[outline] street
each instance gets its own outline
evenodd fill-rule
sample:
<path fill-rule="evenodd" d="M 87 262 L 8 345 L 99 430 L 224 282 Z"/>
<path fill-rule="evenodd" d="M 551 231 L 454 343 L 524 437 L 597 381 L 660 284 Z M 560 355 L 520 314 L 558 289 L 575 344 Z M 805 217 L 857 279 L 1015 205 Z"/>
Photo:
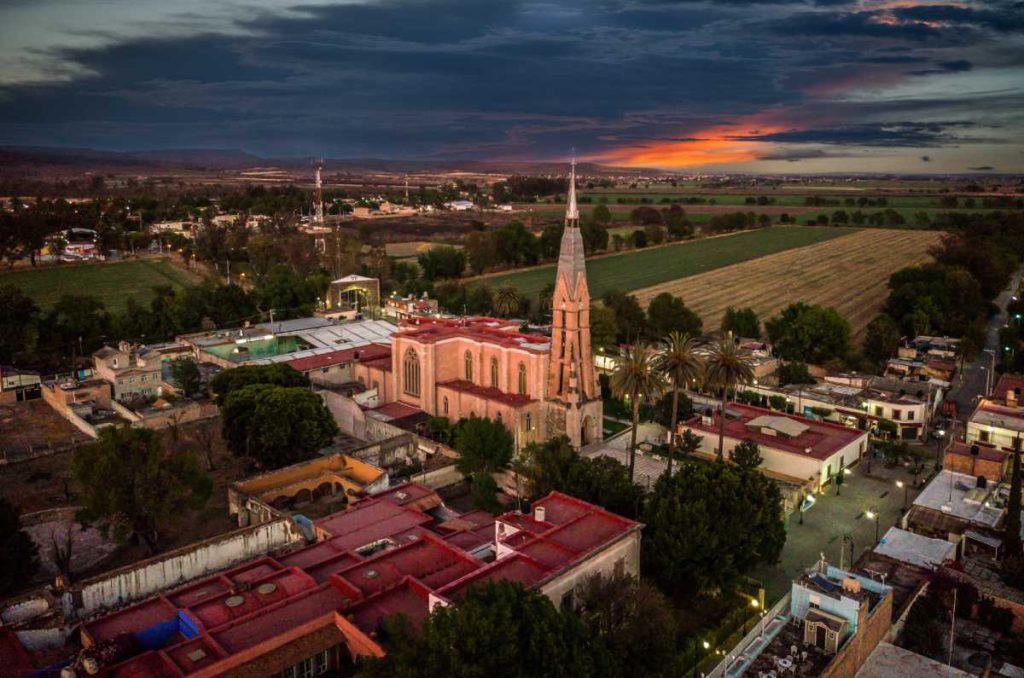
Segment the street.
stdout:
<path fill-rule="evenodd" d="M 998 341 L 998 333 L 1007 321 L 1006 308 L 1019 286 L 1024 268 L 1017 270 L 1009 287 L 1001 292 L 994 302 L 1000 308 L 1000 313 L 991 319 L 987 328 L 984 350 L 980 351 L 972 363 L 966 364 L 959 378 L 947 397 L 956 403 L 959 418 L 964 421 L 973 411 L 979 397 L 987 395 L 986 391 L 988 374 L 992 367 L 995 352 L 999 350 Z"/>

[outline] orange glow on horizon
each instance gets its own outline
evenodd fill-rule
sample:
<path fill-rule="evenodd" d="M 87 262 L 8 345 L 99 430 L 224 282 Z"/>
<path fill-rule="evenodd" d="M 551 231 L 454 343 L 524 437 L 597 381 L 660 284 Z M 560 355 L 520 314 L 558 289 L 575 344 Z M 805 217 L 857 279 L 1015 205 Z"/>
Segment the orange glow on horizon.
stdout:
<path fill-rule="evenodd" d="M 589 160 L 631 167 L 686 168 L 757 160 L 761 155 L 760 151 L 766 142 L 744 140 L 743 137 L 782 131 L 785 127 L 774 125 L 739 124 L 735 126 L 721 126 L 699 130 L 689 135 L 693 140 L 657 142 L 637 146 L 621 147 L 590 156 Z"/>

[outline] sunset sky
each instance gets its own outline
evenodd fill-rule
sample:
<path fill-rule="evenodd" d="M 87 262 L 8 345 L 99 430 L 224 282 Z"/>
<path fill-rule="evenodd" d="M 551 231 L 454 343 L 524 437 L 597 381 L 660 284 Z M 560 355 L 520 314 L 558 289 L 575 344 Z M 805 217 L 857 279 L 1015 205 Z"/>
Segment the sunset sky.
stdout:
<path fill-rule="evenodd" d="M 702 171 L 787 172 L 1024 172 L 1024 1 L 915 2 L 907 0 L 728 0 L 351 0 L 5 0 L 0 3 L 0 145 L 60 146 L 118 150 L 185 148 L 238 149 L 265 156 L 321 155 L 338 158 L 564 160 L 573 146 L 580 158 L 616 165 Z"/>

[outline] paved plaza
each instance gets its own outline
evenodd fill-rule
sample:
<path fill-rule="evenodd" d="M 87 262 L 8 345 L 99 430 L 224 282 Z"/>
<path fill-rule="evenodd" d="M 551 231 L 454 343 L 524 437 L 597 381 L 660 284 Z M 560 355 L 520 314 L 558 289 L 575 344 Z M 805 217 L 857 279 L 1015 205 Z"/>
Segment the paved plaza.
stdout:
<path fill-rule="evenodd" d="M 816 496 L 816 504 L 805 512 L 801 526 L 799 512 L 791 513 L 787 527 L 787 540 L 779 565 L 763 566 L 751 573 L 752 577 L 761 581 L 765 587 L 768 600 L 776 600 L 789 590 L 792 580 L 819 559 L 822 553 L 829 562 L 838 565 L 844 535 L 852 536 L 855 560 L 865 550 L 873 547 L 875 540 L 875 521 L 864 515 L 870 511 L 878 514 L 878 535 L 882 535 L 900 520 L 904 504 L 904 490 L 896 486 L 897 479 L 910 486 L 905 496 L 911 505 L 918 492 L 913 486 L 914 478 L 905 467 L 888 469 L 876 460 L 868 476 L 866 462 L 862 462 L 851 468 L 837 497 L 835 485 L 827 488 L 825 494 Z M 846 567 L 850 565 L 850 548 L 848 540 L 841 558 Z"/>

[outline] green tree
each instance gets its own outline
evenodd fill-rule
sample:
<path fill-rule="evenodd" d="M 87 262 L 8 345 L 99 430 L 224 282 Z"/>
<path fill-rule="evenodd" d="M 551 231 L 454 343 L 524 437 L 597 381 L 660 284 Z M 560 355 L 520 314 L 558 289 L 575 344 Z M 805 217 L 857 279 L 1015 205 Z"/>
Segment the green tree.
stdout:
<path fill-rule="evenodd" d="M 777 484 L 759 473 L 748 473 L 727 464 L 690 463 L 681 463 L 679 471 L 671 476 L 663 473 L 648 499 L 643 521 L 646 526 L 642 554 L 644 571 L 655 580 L 663 591 L 690 595 L 733 587 L 738 579 L 760 563 L 777 563 L 786 538 L 781 497 Z"/>
<path fill-rule="evenodd" d="M 819 364 L 835 358 L 842 359 L 848 355 L 851 330 L 849 324 L 835 309 L 816 305 L 808 305 L 801 302 L 788 306 L 778 316 L 767 321 L 765 325 L 768 336 L 779 356 L 785 360 L 800 361 Z"/>
<path fill-rule="evenodd" d="M 618 343 L 629 343 L 646 334 L 646 327 L 647 321 L 646 316 L 635 296 L 609 290 L 601 299 L 605 307 L 612 309 L 615 315 L 618 332 L 616 339 Z"/>
<path fill-rule="evenodd" d="M 726 404 L 729 391 L 738 386 L 751 383 L 755 375 L 749 358 L 738 349 L 732 335 L 727 336 L 715 342 L 706 358 L 705 384 L 721 392 L 721 407 L 719 417 L 719 442 L 717 450 L 717 460 L 722 462 L 724 453 L 724 434 L 726 415 Z"/>
<path fill-rule="evenodd" d="M 190 396 L 199 392 L 202 385 L 202 377 L 197 363 L 191 358 L 182 359 L 174 361 L 171 365 L 171 376 L 178 387 L 185 396 Z"/>
<path fill-rule="evenodd" d="M 280 386 L 267 384 L 254 384 L 229 392 L 221 408 L 223 436 L 233 455 L 251 458 L 261 468 L 277 468 L 308 459 L 321 449 L 330 445 L 338 430 L 331 414 L 317 394 L 305 388 Z"/>
<path fill-rule="evenodd" d="M 490 473 L 482 472 L 477 472 L 469 476 L 470 484 L 470 494 L 473 506 L 477 509 L 492 513 L 496 513 L 501 509 L 501 505 L 496 496 L 500 491 L 497 483 L 494 478 Z"/>
<path fill-rule="evenodd" d="M 863 350 L 865 357 L 877 364 L 883 364 L 896 353 L 901 338 L 899 328 L 894 320 L 888 315 L 883 313 L 876 316 L 866 327 L 863 343 Z"/>
<path fill-rule="evenodd" d="M 674 332 L 695 336 L 701 333 L 703 325 L 701 318 L 692 310 L 687 308 L 683 300 L 669 293 L 663 292 L 654 297 L 649 304 L 647 313 L 649 333 L 654 337 L 659 338 L 664 337 Z"/>
<path fill-rule="evenodd" d="M 466 256 L 463 251 L 450 246 L 431 247 L 427 252 L 419 255 L 417 260 L 422 271 L 424 279 L 431 281 L 440 279 L 461 277 L 466 268 Z"/>
<path fill-rule="evenodd" d="M 519 292 L 518 288 L 513 285 L 507 285 L 500 288 L 495 295 L 494 300 L 494 309 L 499 316 L 504 317 L 511 317 L 519 312 L 523 299 Z"/>
<path fill-rule="evenodd" d="M 0 316 L 8 320 L 0 324 L 0 364 L 22 366 L 36 358 L 36 349 L 39 337 L 39 327 L 40 311 L 34 301 L 18 288 L 12 285 L 0 285 Z"/>
<path fill-rule="evenodd" d="M 756 339 L 760 337 L 760 321 L 755 311 L 751 308 L 734 308 L 730 306 L 725 309 L 720 328 L 723 333 L 733 332 L 733 336 Z"/>
<path fill-rule="evenodd" d="M 603 667 L 604 675 L 625 678 L 631 676 L 675 676 L 686 675 L 677 644 L 675 613 L 665 596 L 647 582 L 625 574 L 614 574 L 607 576 L 597 574 L 586 578 L 577 591 L 576 600 L 576 612 L 583 621 L 595 643 L 600 643 L 604 646 L 609 663 Z"/>
<path fill-rule="evenodd" d="M 472 588 L 457 605 L 436 607 L 416 634 L 405 621 L 393 618 L 386 621 L 382 634 L 389 647 L 388 655 L 380 659 L 364 660 L 361 673 L 373 678 L 433 678 L 441 675 L 450 678 L 480 678 L 484 676 L 535 676 L 539 678 L 558 678 L 593 675 L 605 662 L 603 649 L 593 644 L 583 623 L 575 614 L 560 612 L 544 594 L 534 589 L 525 589 L 520 584 L 502 580 Z"/>
<path fill-rule="evenodd" d="M 606 204 L 598 204 L 593 210 L 591 216 L 594 222 L 605 227 L 612 221 L 612 215 Z"/>
<path fill-rule="evenodd" d="M 657 369 L 660 370 L 671 387 L 672 393 L 671 409 L 668 424 L 670 434 L 667 473 L 671 474 L 676 442 L 676 433 L 679 411 L 679 401 L 680 391 L 688 388 L 699 382 L 704 374 L 705 367 L 700 352 L 700 342 L 689 334 L 673 331 L 664 338 L 664 347 L 657 358 Z"/>
<path fill-rule="evenodd" d="M 777 371 L 777 376 L 780 386 L 791 384 L 813 384 L 817 382 L 810 374 L 807 364 L 802 362 L 783 362 L 779 367 Z"/>
<path fill-rule="evenodd" d="M 634 478 L 637 433 L 639 424 L 640 404 L 653 401 L 664 392 L 666 384 L 664 376 L 656 369 L 654 354 L 647 345 L 642 343 L 627 346 L 620 349 L 619 358 L 610 380 L 611 387 L 614 397 L 627 401 L 632 408 L 632 424 L 630 449 L 629 478 L 632 482 Z"/>
<path fill-rule="evenodd" d="M 472 415 L 468 418 L 460 420 L 455 429 L 454 446 L 461 456 L 456 460 L 456 468 L 466 476 L 482 473 L 491 474 L 507 468 L 513 458 L 514 442 L 511 434 L 502 422 Z"/>
<path fill-rule="evenodd" d="M 730 453 L 730 460 L 737 466 L 744 469 L 753 469 L 759 466 L 763 461 L 757 443 L 748 438 L 738 443 Z"/>
<path fill-rule="evenodd" d="M 152 430 L 126 427 L 103 428 L 95 443 L 76 451 L 72 464 L 73 476 L 81 489 L 83 508 L 78 514 L 84 525 L 97 522 L 120 542 L 130 539 L 143 541 L 152 554 L 158 550 L 160 529 L 186 509 L 201 509 L 212 492 L 212 481 L 202 470 L 195 455 L 185 452 L 170 453 L 164 450 L 157 435 Z"/>
<path fill-rule="evenodd" d="M 593 306 L 590 310 L 590 324 L 591 340 L 594 347 L 599 348 L 609 348 L 615 346 L 617 337 L 619 332 L 615 312 L 610 308 L 603 306 Z"/>
<path fill-rule="evenodd" d="M 274 385 L 288 387 L 309 387 L 309 380 L 304 374 L 295 370 L 285 363 L 276 363 L 269 365 L 245 365 L 220 372 L 210 381 L 210 389 L 215 394 L 218 406 L 223 406 L 228 396 L 234 391 L 256 384 Z"/>
<path fill-rule="evenodd" d="M 38 547 L 23 528 L 18 511 L 9 501 L 0 495 L 0 595 L 5 595 L 27 586 L 36 573 L 39 566 Z"/>

